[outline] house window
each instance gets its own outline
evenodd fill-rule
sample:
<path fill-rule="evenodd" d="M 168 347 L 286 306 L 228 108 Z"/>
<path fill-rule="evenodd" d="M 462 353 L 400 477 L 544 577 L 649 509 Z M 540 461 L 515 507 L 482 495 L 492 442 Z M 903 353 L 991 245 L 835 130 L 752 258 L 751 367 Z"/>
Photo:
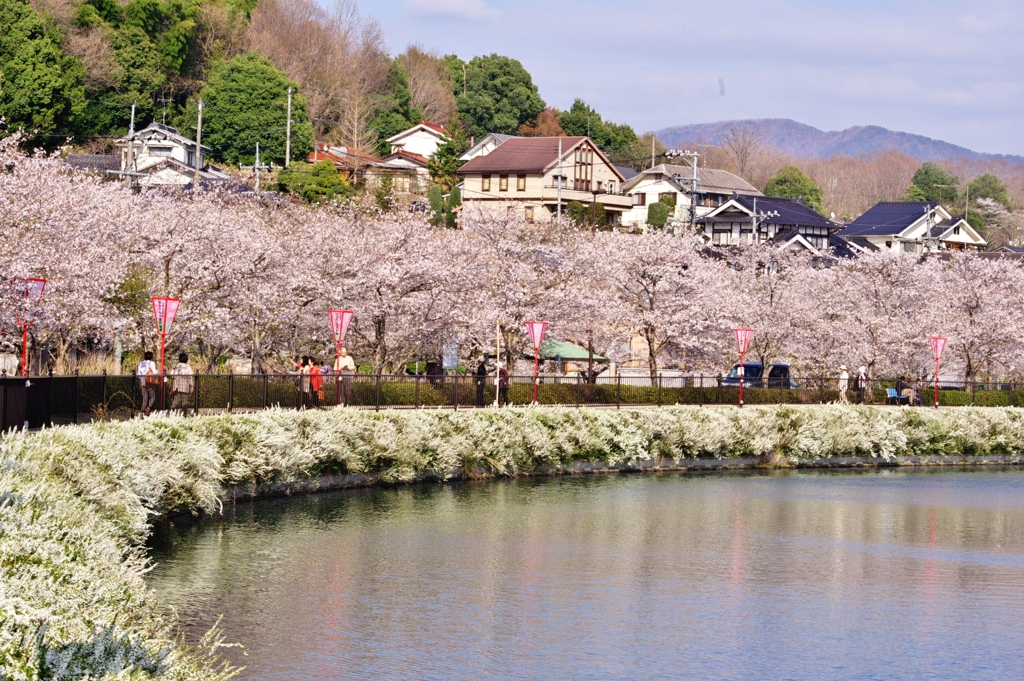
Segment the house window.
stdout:
<path fill-rule="evenodd" d="M 525 206 L 525 219 L 529 222 L 534 222 L 534 206 Z"/>
<path fill-rule="evenodd" d="M 554 175 L 553 178 L 553 187 L 557 188 L 561 187 L 562 189 L 566 187 L 566 176 Z"/>
<path fill-rule="evenodd" d="M 150 147 L 149 151 L 150 155 L 154 156 L 163 157 L 170 157 L 172 154 L 172 149 L 169 147 Z"/>
<path fill-rule="evenodd" d="M 638 193 L 633 195 L 633 206 L 646 206 L 646 193 Z"/>
<path fill-rule="evenodd" d="M 196 163 L 195 152 L 189 151 L 187 154 L 187 165 L 192 166 L 190 167 L 195 167 Z"/>
<path fill-rule="evenodd" d="M 891 241 L 887 241 L 885 242 L 885 246 L 887 249 L 891 249 L 892 245 L 892 243 Z"/>
<path fill-rule="evenodd" d="M 727 229 L 720 229 L 716 228 L 713 230 L 712 241 L 715 245 L 729 245 L 731 242 L 732 232 L 731 228 Z"/>
<path fill-rule="evenodd" d="M 955 227 L 954 228 L 954 235 L 959 235 L 960 233 L 960 228 L 961 227 L 957 226 Z"/>
<path fill-rule="evenodd" d="M 489 192 L 491 189 L 491 175 L 483 175 L 481 182 L 481 191 L 485 192 Z"/>
<path fill-rule="evenodd" d="M 614 181 L 609 181 L 608 184 L 608 193 L 614 194 L 615 192 L 615 185 Z"/>
<path fill-rule="evenodd" d="M 517 191 L 526 191 L 526 175 L 517 175 Z"/>
<path fill-rule="evenodd" d="M 508 191 L 508 175 L 499 175 L 499 191 Z"/>

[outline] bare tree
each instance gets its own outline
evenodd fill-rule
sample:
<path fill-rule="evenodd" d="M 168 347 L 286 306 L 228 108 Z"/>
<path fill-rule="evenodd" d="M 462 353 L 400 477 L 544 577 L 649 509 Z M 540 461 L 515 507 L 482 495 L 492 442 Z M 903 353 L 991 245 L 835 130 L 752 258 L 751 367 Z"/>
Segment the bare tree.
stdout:
<path fill-rule="evenodd" d="M 720 139 L 721 144 L 727 149 L 739 174 L 745 178 L 751 179 L 750 173 L 753 162 L 764 146 L 765 133 L 759 124 L 750 122 L 744 123 L 731 123 L 727 132 L 722 135 Z"/>
<path fill-rule="evenodd" d="M 437 54 L 426 51 L 417 46 L 411 46 L 397 58 L 408 74 L 408 83 L 411 96 L 411 105 L 421 111 L 424 120 L 434 123 L 447 125 L 457 113 L 457 108 L 450 71 L 443 61 Z"/>
<path fill-rule="evenodd" d="M 382 31 L 376 21 L 359 17 L 355 0 L 338 0 L 331 9 L 326 9 L 312 0 L 264 0 L 253 13 L 249 35 L 251 48 L 269 58 L 299 84 L 307 101 L 307 111 L 314 121 L 340 122 L 356 102 L 369 99 L 384 90 L 389 62 L 384 47 Z"/>

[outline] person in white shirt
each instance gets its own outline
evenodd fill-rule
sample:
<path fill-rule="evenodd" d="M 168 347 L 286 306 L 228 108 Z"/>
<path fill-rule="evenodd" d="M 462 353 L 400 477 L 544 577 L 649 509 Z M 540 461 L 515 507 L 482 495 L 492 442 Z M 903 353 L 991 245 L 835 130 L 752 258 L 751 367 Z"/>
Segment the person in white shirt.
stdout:
<path fill-rule="evenodd" d="M 144 355 L 144 360 L 139 363 L 137 370 L 140 382 L 142 395 L 142 406 L 141 410 L 143 414 L 148 416 L 151 412 L 156 403 L 157 397 L 157 391 L 161 383 L 161 378 L 158 373 L 158 368 L 153 359 L 153 352 L 147 351 Z"/>
<path fill-rule="evenodd" d="M 838 384 L 839 394 L 839 399 L 840 403 L 845 404 L 849 403 L 847 392 L 849 387 L 849 374 L 846 366 L 841 364 Z"/>
<path fill-rule="evenodd" d="M 194 406 L 194 371 L 188 363 L 188 357 L 187 353 L 180 353 L 179 358 L 179 363 L 174 366 L 171 372 L 172 380 L 171 390 L 172 396 L 171 409 L 181 409 L 183 415 L 188 416 L 190 406 Z"/>
<path fill-rule="evenodd" d="M 351 394 L 353 375 L 355 374 L 356 368 L 354 361 L 347 353 L 347 348 L 342 347 L 336 360 L 334 366 L 334 371 L 339 377 L 339 401 L 344 406 L 348 406 Z"/>

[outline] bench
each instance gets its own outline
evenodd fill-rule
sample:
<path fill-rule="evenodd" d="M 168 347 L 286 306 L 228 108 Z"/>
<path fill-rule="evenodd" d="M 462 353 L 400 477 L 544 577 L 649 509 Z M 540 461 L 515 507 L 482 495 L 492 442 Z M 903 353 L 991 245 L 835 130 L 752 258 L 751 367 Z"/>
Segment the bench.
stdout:
<path fill-rule="evenodd" d="M 895 388 L 886 388 L 887 398 L 887 404 L 909 404 L 910 396 L 903 396 L 898 394 Z"/>

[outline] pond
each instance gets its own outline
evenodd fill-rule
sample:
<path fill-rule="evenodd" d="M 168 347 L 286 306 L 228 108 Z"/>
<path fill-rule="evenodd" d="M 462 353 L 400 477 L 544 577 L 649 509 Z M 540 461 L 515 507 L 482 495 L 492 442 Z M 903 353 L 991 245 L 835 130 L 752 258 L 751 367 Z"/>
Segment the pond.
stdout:
<path fill-rule="evenodd" d="M 264 501 L 226 508 L 224 517 L 156 529 L 150 544 L 156 564 L 149 581 L 160 602 L 177 610 L 188 639 L 199 638 L 219 617 L 228 640 L 242 643 L 248 652 L 228 651 L 247 679 L 999 679 L 1019 678 L 1024 637 L 1024 470 L 890 470 L 689 475 L 681 474 L 613 475 L 368 489 Z"/>

